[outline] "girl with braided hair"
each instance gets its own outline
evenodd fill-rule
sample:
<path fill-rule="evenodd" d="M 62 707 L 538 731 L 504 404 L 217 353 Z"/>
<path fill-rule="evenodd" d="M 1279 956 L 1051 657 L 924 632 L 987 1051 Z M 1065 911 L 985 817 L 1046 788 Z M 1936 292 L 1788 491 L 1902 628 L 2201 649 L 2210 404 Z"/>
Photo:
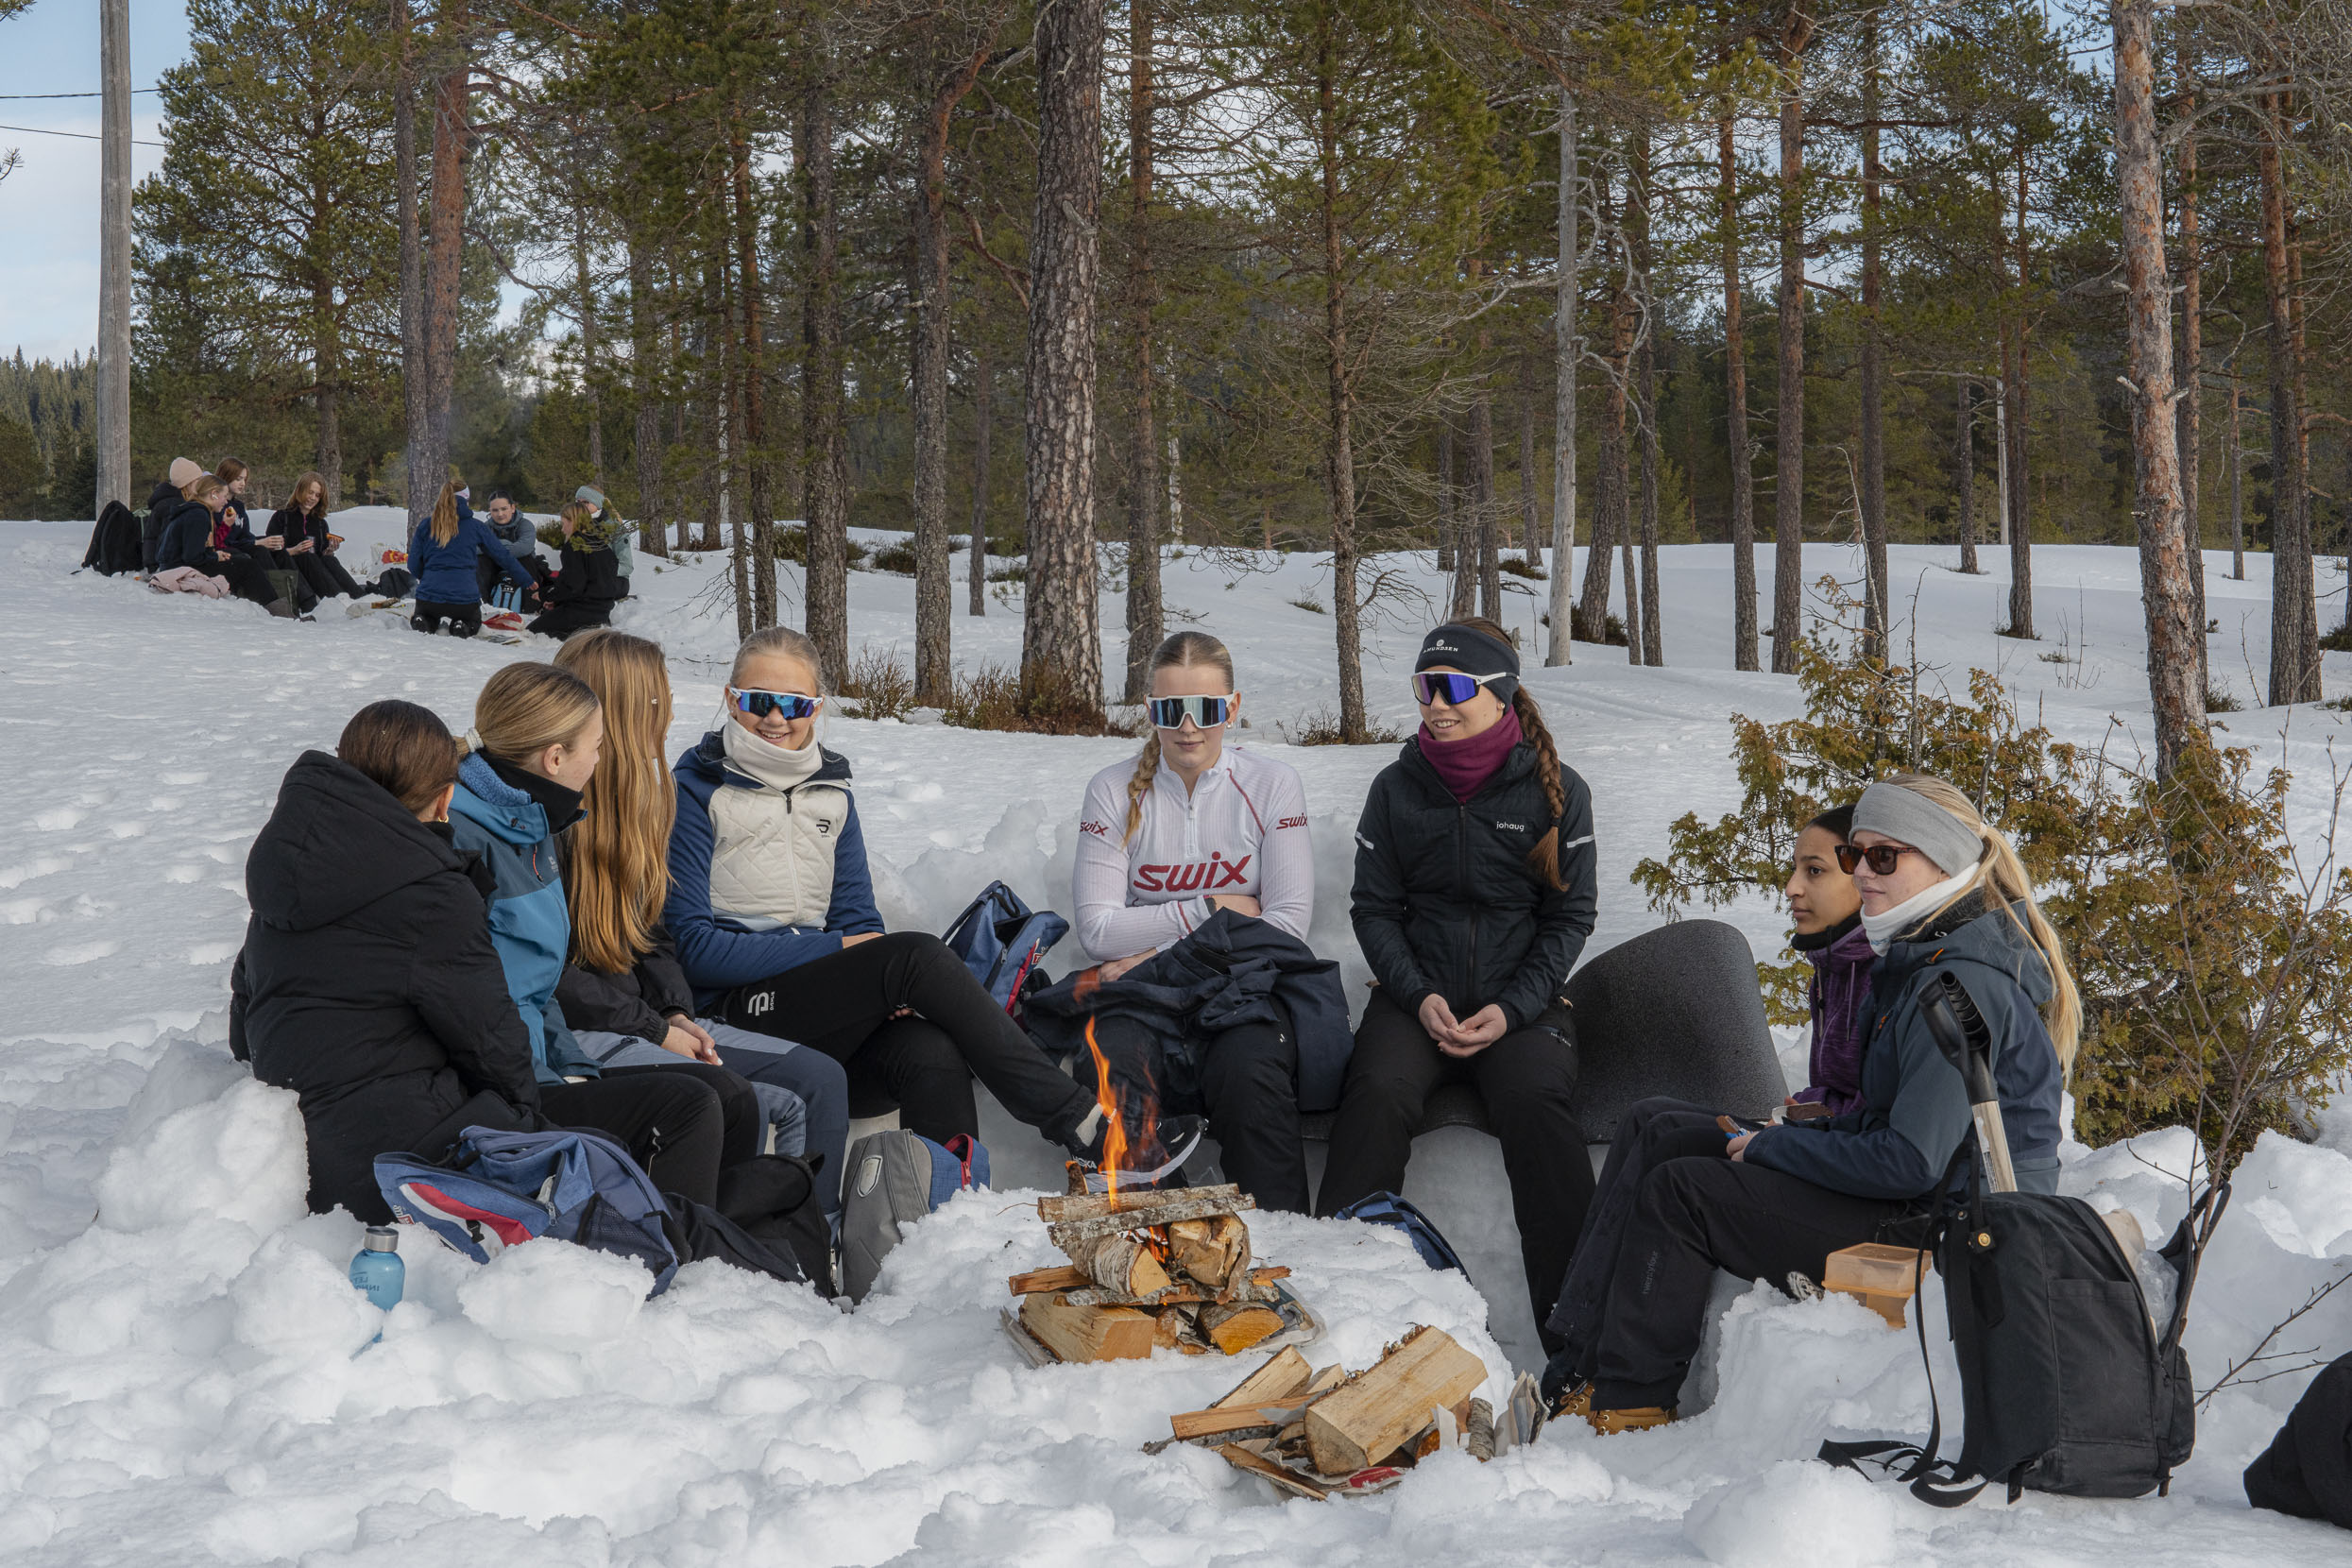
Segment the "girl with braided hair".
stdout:
<path fill-rule="evenodd" d="M 1188 629 L 1167 638 L 1154 653 L 1147 710 L 1152 728 L 1138 758 L 1098 772 L 1086 789 L 1073 878 L 1078 933 L 1104 982 L 1115 981 L 1219 915 L 1264 922 L 1304 944 L 1311 917 L 1314 872 L 1303 784 L 1293 768 L 1260 752 L 1226 743 L 1239 709 L 1231 655 L 1218 639 Z M 1305 1213 L 1309 1197 L 1299 1122 L 1299 1040 L 1285 1008 L 1275 1000 L 1276 1021 L 1236 1024 L 1202 1039 L 1187 1034 L 1174 1053 L 1133 1018 L 1106 1013 L 1097 1020 L 1096 1047 L 1121 1089 L 1150 1093 L 1163 1111 L 1204 1111 L 1221 1149 L 1225 1173 L 1267 1208 Z"/>
<path fill-rule="evenodd" d="M 1574 1101 L 1577 1054 L 1563 988 L 1595 922 L 1596 865 L 1588 786 L 1559 760 L 1506 631 L 1487 619 L 1468 619 L 1437 626 L 1423 641 L 1413 679 L 1423 727 L 1372 784 L 1359 823 L 1351 920 L 1376 985 L 1359 1025 L 1316 1212 L 1325 1217 L 1373 1193 L 1401 1191 L 1413 1139 L 1433 1091 L 1450 1081 L 1474 1084 L 1502 1147 L 1532 1307 L 1539 1323 L 1548 1317 L 1594 1187 Z"/>

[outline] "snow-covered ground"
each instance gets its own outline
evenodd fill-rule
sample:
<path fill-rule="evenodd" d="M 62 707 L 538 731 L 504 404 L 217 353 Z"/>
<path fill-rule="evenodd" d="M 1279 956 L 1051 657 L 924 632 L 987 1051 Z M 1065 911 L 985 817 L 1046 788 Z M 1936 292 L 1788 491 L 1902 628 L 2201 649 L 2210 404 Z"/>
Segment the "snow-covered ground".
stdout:
<path fill-rule="evenodd" d="M 1915 1344 L 1855 1306 L 1735 1291 L 1685 1403 L 1706 1410 L 1660 1433 L 1603 1440 L 1568 1428 L 1488 1467 L 1448 1454 L 1376 1500 L 1284 1504 L 1204 1452 L 1138 1448 L 1239 1372 L 1189 1359 L 1029 1371 L 996 1329 L 1004 1274 L 1051 1260 L 1040 1228 L 1010 1191 L 964 1197 L 915 1231 L 855 1316 L 775 1284 L 700 1265 L 650 1304 L 631 1265 L 548 1243 L 481 1270 L 410 1244 L 408 1301 L 383 1320 L 342 1281 L 359 1229 L 347 1216 L 306 1217 L 300 1127 L 290 1097 L 247 1081 L 223 1046 L 227 971 L 244 924 L 242 861 L 287 764 L 374 697 L 409 695 L 461 727 L 490 668 L 549 650 L 418 638 L 386 616 L 297 622 L 69 571 L 85 530 L 0 523 L 0 1562 L 707 1563 L 1690 1560 L 1749 1564 L 2129 1562 L 2139 1568 L 2344 1553 L 2340 1533 L 2245 1510 L 2236 1476 L 2302 1386 L 2299 1374 L 2220 1392 L 2172 1497 L 2113 1504 L 1986 1497 L 1952 1514 L 1805 1461 L 1825 1435 L 1923 1434 L 1928 1406 Z M 1729 670 L 1729 554 L 1694 546 L 1664 552 L 1667 669 L 1628 669 L 1621 650 L 1579 646 L 1574 667 L 1530 673 L 1565 756 L 1592 782 L 1604 874 L 1595 951 L 1655 924 L 1627 875 L 1684 810 L 1714 815 L 1736 802 L 1725 719 L 1795 712 L 1791 681 Z M 991 876 L 1062 907 L 1082 781 L 1133 745 L 833 719 L 827 741 L 853 757 L 884 912 L 894 925 L 940 929 Z M 1491 1141 L 1462 1131 L 1423 1140 L 1411 1181 L 1494 1298 L 1419 1267 L 1389 1233 L 1267 1215 L 1253 1230 L 1331 1326 L 1310 1359 L 1362 1365 L 1409 1322 L 1435 1322 L 1483 1354 L 1501 1383 L 1533 1354 Z M 1898 637 L 1939 668 L 1998 667 L 2064 734 L 2096 736 L 2113 713 L 2145 733 L 2137 565 L 2128 550 L 2037 550 L 2041 645 L 1996 640 L 2004 581 L 1951 575 L 1948 550 L 1896 550 Z M 2205 1385 L 2352 1256 L 2352 1118 L 2335 1116 L 2320 1147 L 2268 1141 L 2248 1163 L 2199 1295 L 2187 1344 Z M 1168 563 L 1170 610 L 1233 644 L 1254 744 L 1337 703 L 1328 616 L 1330 583 L 1314 557 L 1205 553 Z M 712 719 L 734 622 L 716 563 L 640 563 L 620 622 L 671 651 L 682 744 Z M 1321 868 L 1314 940 L 1361 979 L 1345 918 L 1349 831 L 1365 785 L 1391 750 L 1286 749 L 1305 777 Z M 2069 1188 L 2132 1210 L 2159 1236 L 2179 1214 L 2184 1137 L 2158 1133 L 2129 1148 L 2070 1151 Z M 2296 832 L 2309 843 L 2327 826 L 2326 772 L 2344 715 L 2310 707 L 2231 715 L 2231 736 L 2297 769 Z M 2253 708 L 2268 639 L 2266 558 L 2241 585 L 2208 556 L 2214 670 Z M 1405 677 L 1427 611 L 1407 604 L 1370 631 L 1366 689 L 1391 724 L 1410 722 Z M 862 572 L 852 579 L 853 642 L 911 646 L 912 582 Z M 1017 598 L 953 625 L 960 664 L 1017 657 Z M 2274 1350 L 2352 1349 L 2352 1290 L 2298 1321 Z M 1004 1187 L 1051 1170 L 1045 1147 L 998 1116 L 987 1129 Z M 1763 953 L 1780 946 L 1777 912 L 1760 896 L 1727 912 Z M 340 517 L 354 554 L 395 539 L 389 512 Z M 1855 575 L 1849 551 L 1815 546 L 1808 571 Z M 2342 616 L 2343 578 L 2326 571 L 2324 623 Z M 1427 556 L 1386 562 L 1434 592 Z M 1939 1346 L 1938 1387 L 1951 1414 L 1957 1379 Z M 1512 623 L 1531 626 L 1537 601 L 1512 596 Z M 2352 668 L 2328 656 L 2331 695 Z"/>

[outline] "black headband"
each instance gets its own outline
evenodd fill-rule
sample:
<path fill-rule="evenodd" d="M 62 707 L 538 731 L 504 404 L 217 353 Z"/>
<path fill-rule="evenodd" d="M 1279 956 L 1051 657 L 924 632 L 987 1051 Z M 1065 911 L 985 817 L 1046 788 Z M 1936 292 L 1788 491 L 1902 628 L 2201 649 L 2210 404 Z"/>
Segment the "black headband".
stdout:
<path fill-rule="evenodd" d="M 1507 674 L 1509 681 L 1490 683 L 1496 695 L 1508 701 L 1517 686 L 1521 667 L 1517 651 L 1512 645 L 1468 625 L 1448 622 L 1433 629 L 1425 637 L 1414 667 L 1416 673 L 1442 664 L 1475 675 Z"/>

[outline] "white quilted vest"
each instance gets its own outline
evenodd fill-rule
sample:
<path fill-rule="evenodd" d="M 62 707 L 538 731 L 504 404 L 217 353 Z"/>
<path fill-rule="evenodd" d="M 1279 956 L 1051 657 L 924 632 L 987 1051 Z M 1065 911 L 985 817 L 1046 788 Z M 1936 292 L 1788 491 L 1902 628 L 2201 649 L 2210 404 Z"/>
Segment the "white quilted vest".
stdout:
<path fill-rule="evenodd" d="M 709 810 L 714 838 L 709 881 L 712 912 L 750 929 L 823 929 L 832 899 L 836 849 L 849 813 L 850 793 L 836 782 L 804 782 L 783 790 L 764 783 L 747 787 L 743 775 L 730 767 L 726 781 L 710 793 Z"/>

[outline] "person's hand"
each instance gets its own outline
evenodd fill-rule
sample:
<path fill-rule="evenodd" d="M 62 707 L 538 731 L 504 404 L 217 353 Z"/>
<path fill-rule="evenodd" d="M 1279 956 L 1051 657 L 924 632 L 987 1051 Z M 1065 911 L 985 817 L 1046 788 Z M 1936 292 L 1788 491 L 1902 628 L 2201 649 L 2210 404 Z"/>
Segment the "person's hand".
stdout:
<path fill-rule="evenodd" d="M 1099 980 L 1106 983 L 1119 980 L 1146 960 L 1155 955 L 1156 949 L 1152 949 L 1106 962 L 1099 966 Z"/>
<path fill-rule="evenodd" d="M 338 542 L 331 536 L 325 542 L 324 549 L 327 554 L 334 554 L 338 548 Z"/>
<path fill-rule="evenodd" d="M 844 950 L 874 939 L 883 933 L 876 932 L 862 932 L 844 935 L 841 938 Z"/>
<path fill-rule="evenodd" d="M 216 549 L 212 552 L 217 560 L 226 562 L 231 559 L 230 552 Z"/>
<path fill-rule="evenodd" d="M 713 1038 L 692 1019 L 682 1014 L 670 1016 L 668 1032 L 661 1043 L 663 1048 L 679 1056 L 711 1065 L 719 1065 L 719 1058 Z"/>
<path fill-rule="evenodd" d="M 1746 1133 L 1730 1140 L 1727 1145 L 1727 1153 L 1734 1162 L 1745 1163 L 1743 1155 L 1748 1146 L 1756 1135 L 1752 1133 Z"/>
<path fill-rule="evenodd" d="M 289 554 L 307 554 L 315 552 L 315 541 L 305 538 L 300 542 L 289 547 Z"/>
<path fill-rule="evenodd" d="M 1419 1005 L 1418 1017 L 1423 1028 L 1443 1049 L 1457 1038 L 1459 1026 L 1443 996 L 1433 992 Z"/>
<path fill-rule="evenodd" d="M 256 541 L 261 547 L 274 551 L 281 550 L 285 547 L 282 537 L 273 534 L 263 537 Z"/>
<path fill-rule="evenodd" d="M 1254 918 L 1262 915 L 1261 904 L 1255 897 L 1240 895 L 1219 895 L 1210 896 L 1212 906 Z"/>
<path fill-rule="evenodd" d="M 1457 1025 L 1452 1042 L 1440 1040 L 1440 1050 L 1458 1059 L 1474 1056 L 1500 1039 L 1508 1030 L 1508 1019 L 1497 1004 L 1490 1004 Z"/>

